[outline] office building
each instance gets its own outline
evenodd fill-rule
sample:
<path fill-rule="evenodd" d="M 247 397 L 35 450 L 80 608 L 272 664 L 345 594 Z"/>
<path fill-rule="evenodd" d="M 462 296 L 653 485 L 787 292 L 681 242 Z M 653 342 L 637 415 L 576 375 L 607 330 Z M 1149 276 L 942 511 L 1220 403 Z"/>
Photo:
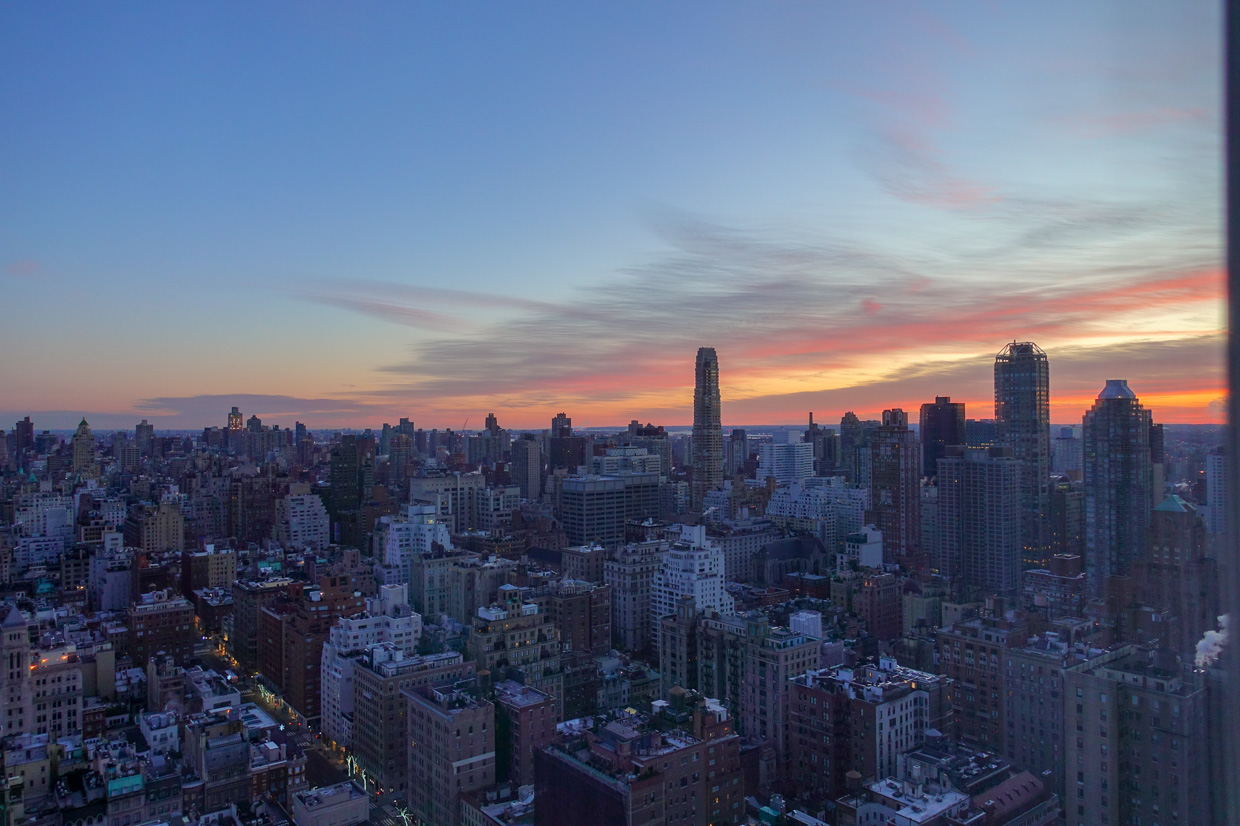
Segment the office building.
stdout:
<path fill-rule="evenodd" d="M 813 444 L 804 442 L 793 443 L 766 443 L 759 446 L 759 460 L 758 475 L 759 479 L 774 478 L 778 486 L 788 486 L 808 478 L 814 475 Z"/>
<path fill-rule="evenodd" d="M 1094 596 L 1104 596 L 1108 577 L 1127 574 L 1144 550 L 1153 497 L 1153 466 L 1150 447 L 1151 416 L 1124 380 L 1107 380 L 1106 385 L 1083 419 L 1084 468 L 1085 560 L 1088 580 Z"/>
<path fill-rule="evenodd" d="M 1022 496 L 1022 543 L 1025 563 L 1031 567 L 1044 567 L 1048 552 L 1046 521 L 1050 464 L 1049 401 L 1049 367 L 1046 354 L 1035 343 L 1014 341 L 1003 348 L 995 357 L 995 436 L 999 445 L 1010 447 L 1015 458 L 1023 463 Z"/>
<path fill-rule="evenodd" d="M 84 477 L 92 478 L 98 476 L 98 467 L 96 456 L 95 440 L 88 424 L 83 417 L 72 439 L 72 469 L 75 474 Z"/>
<path fill-rule="evenodd" d="M 950 397 L 936 397 L 935 402 L 923 404 L 920 410 L 920 422 L 919 435 L 922 448 L 923 477 L 934 477 L 938 471 L 938 459 L 945 455 L 945 449 L 949 446 L 963 446 L 965 442 L 965 403 L 951 402 Z"/>
<path fill-rule="evenodd" d="M 722 485 L 723 441 L 721 419 L 721 400 L 719 380 L 719 364 L 715 349 L 704 347 L 698 350 L 695 371 L 692 478 L 691 507 L 696 511 L 700 511 L 705 493 Z"/>

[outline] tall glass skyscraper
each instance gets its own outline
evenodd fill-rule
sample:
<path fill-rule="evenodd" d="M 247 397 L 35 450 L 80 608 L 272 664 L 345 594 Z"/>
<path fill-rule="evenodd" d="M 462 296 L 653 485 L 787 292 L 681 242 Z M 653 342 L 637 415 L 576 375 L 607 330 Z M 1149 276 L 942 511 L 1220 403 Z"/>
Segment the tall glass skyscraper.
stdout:
<path fill-rule="evenodd" d="M 1083 419 L 1085 523 L 1085 561 L 1088 581 L 1095 596 L 1103 597 L 1107 576 L 1128 574 L 1132 566 L 1144 553 L 1153 500 L 1153 466 L 1150 448 L 1151 413 L 1143 407 L 1125 380 L 1107 380 L 1105 387 Z"/>
<path fill-rule="evenodd" d="M 998 444 L 1012 448 L 1013 456 L 1024 463 L 1021 484 L 1022 513 L 1021 541 L 1025 566 L 1044 567 L 1050 554 L 1048 521 L 1050 462 L 1049 405 L 1049 367 L 1046 353 L 1033 342 L 1014 342 L 1006 346 L 996 355 L 994 371 L 995 381 L 995 424 Z"/>
<path fill-rule="evenodd" d="M 719 364 L 715 348 L 702 347 L 698 349 L 695 373 L 693 440 L 693 477 L 691 493 L 691 505 L 694 510 L 700 510 L 705 493 L 722 485 L 723 439 L 721 421 L 721 399 L 719 383 Z"/>

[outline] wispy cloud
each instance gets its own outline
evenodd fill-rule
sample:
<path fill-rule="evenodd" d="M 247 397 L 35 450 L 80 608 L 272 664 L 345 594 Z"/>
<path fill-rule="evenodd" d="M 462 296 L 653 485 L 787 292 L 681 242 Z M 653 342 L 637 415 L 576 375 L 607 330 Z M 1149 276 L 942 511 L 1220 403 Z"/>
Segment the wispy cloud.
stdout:
<path fill-rule="evenodd" d="M 1112 342 L 1178 339 L 1214 332 L 1160 323 L 1158 313 L 1219 299 L 1223 287 L 1220 271 L 1212 268 L 1156 269 L 1134 261 L 1108 261 L 1105 266 L 1080 266 L 1077 279 L 1050 291 L 1043 280 L 1022 278 L 999 284 L 994 281 L 995 258 L 916 258 L 828 238 L 736 230 L 672 211 L 656 216 L 653 227 L 670 252 L 559 303 L 504 304 L 509 311 L 496 321 L 414 340 L 408 360 L 379 368 L 391 383 L 368 398 L 433 400 L 439 408 L 466 411 L 480 403 L 513 410 L 576 405 L 658 409 L 671 394 L 691 386 L 690 356 L 699 345 L 716 345 L 725 363 L 724 382 L 739 410 L 778 404 L 788 387 L 831 388 L 823 400 L 868 385 L 874 393 L 895 392 L 894 380 L 910 380 L 906 366 L 920 349 L 956 370 L 969 355 L 985 360 L 1006 340 L 1017 337 L 1043 341 L 1108 343 L 1086 360 L 1115 352 Z M 1033 227 L 1022 243 L 1051 246 L 1074 243 L 1071 227 Z M 467 293 L 436 297 L 454 313 L 475 297 Z M 1116 330 L 1116 319 L 1147 316 L 1141 329 Z M 1141 223 L 1139 217 L 1100 216 L 1099 224 Z M 367 312 L 383 317 L 387 312 L 379 299 Z M 388 287 L 371 283 L 368 295 L 383 295 Z M 771 377 L 783 376 L 783 392 L 772 388 Z M 928 384 L 945 376 L 926 372 L 923 384 Z M 398 299 L 394 313 L 406 308 Z"/>

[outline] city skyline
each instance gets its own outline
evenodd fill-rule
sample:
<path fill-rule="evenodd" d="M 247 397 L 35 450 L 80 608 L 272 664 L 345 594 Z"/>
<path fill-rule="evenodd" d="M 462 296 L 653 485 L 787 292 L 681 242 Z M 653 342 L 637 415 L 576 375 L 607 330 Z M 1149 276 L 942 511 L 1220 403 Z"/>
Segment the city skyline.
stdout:
<path fill-rule="evenodd" d="M 510 428 L 540 427 L 548 411 L 571 410 L 579 426 L 621 425 L 631 419 L 688 425 L 693 381 L 681 358 L 703 344 L 718 349 L 729 420 L 799 422 L 812 409 L 826 422 L 849 409 L 867 418 L 950 394 L 976 417 L 991 417 L 989 363 L 1007 340 L 1036 341 L 1051 355 L 1051 422 L 1078 421 L 1107 379 L 1125 378 L 1165 423 L 1222 421 L 1220 25 L 1216 4 L 1111 3 L 1038 5 L 662 6 L 490 9 L 377 6 L 367 15 L 327 6 L 82 8 L 67 16 L 37 5 L 0 9 L 1 128 L 0 301 L 8 310 L 0 345 L 18 355 L 0 366 L 1 414 L 71 429 L 82 416 L 105 430 L 147 419 L 161 429 L 215 425 L 222 407 L 319 428 L 392 421 L 405 414 L 443 429 L 492 411 Z"/>

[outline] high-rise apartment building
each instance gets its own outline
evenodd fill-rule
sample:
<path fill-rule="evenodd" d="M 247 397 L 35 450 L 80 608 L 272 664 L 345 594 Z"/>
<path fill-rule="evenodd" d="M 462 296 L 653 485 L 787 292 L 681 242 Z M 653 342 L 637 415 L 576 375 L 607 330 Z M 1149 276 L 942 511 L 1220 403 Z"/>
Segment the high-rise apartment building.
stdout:
<path fill-rule="evenodd" d="M 542 457 L 541 444 L 534 436 L 527 434 L 512 443 L 512 479 L 520 489 L 522 498 L 531 501 L 538 499 L 542 491 Z"/>
<path fill-rule="evenodd" d="M 925 744 L 927 729 L 950 730 L 950 681 L 945 677 L 898 666 L 893 659 L 881 658 L 878 664 L 810 670 L 793 678 L 789 701 L 790 756 L 788 773 L 797 790 L 816 799 L 833 800 L 845 793 L 847 772 L 858 771 L 864 779 L 880 779 L 897 773 L 897 757 Z"/>
<path fill-rule="evenodd" d="M 290 494 L 275 502 L 276 540 L 289 551 L 301 551 L 305 550 L 322 551 L 330 545 L 330 521 L 328 512 L 319 495 L 306 492 L 297 494 L 290 489 Z"/>
<path fill-rule="evenodd" d="M 923 477 L 934 477 L 938 472 L 937 461 L 943 456 L 947 447 L 965 445 L 965 403 L 951 402 L 950 397 L 936 397 L 935 402 L 923 404 L 920 410 L 920 421 L 919 436 L 922 447 Z"/>
<path fill-rule="evenodd" d="M 994 358 L 996 439 L 1000 445 L 1012 448 L 1014 457 L 1023 463 L 1022 498 L 1022 543 L 1025 563 L 1032 567 L 1044 567 L 1049 556 L 1046 521 L 1048 507 L 1050 464 L 1049 403 L 1049 366 L 1046 354 L 1035 343 L 1014 341 L 1003 348 Z"/>
<path fill-rule="evenodd" d="M 723 441 L 721 419 L 721 400 L 719 380 L 719 362 L 714 348 L 703 347 L 698 350 L 695 371 L 693 442 L 693 468 L 691 506 L 694 510 L 701 510 L 704 494 L 722 484 Z"/>
<path fill-rule="evenodd" d="M 561 654 L 560 632 L 548 615 L 532 602 L 524 602 L 521 590 L 507 583 L 498 589 L 497 604 L 479 609 L 473 619 L 469 641 L 471 658 L 477 663 L 479 670 L 487 670 L 497 675 L 507 668 L 520 670 L 522 681 L 557 699 L 557 712 L 562 709 L 563 673 L 560 666 Z"/>
<path fill-rule="evenodd" d="M 1177 496 L 1170 495 L 1152 511 L 1146 552 L 1132 567 L 1134 605 L 1140 608 L 1122 624 L 1137 627 L 1125 629 L 1127 638 L 1139 637 L 1175 652 L 1184 664 L 1194 660 L 1198 641 L 1202 639 L 1206 631 L 1214 629 L 1221 612 L 1217 559 L 1208 556 L 1205 525 L 1194 506 Z"/>
<path fill-rule="evenodd" d="M 884 560 L 891 563 L 912 561 L 921 554 L 921 475 L 920 444 L 915 433 L 909 429 L 907 415 L 902 409 L 883 410 L 882 425 L 873 431 L 870 438 L 870 509 L 868 521 L 883 532 Z"/>
<path fill-rule="evenodd" d="M 1153 653 L 1125 645 L 1104 656 L 1069 668 L 1065 677 L 1066 789 L 1064 804 L 1067 826 L 1101 826 L 1142 823 L 1190 824 L 1216 822 L 1210 818 L 1210 759 L 1206 691 L 1195 682 L 1200 676 L 1166 668 Z"/>
<path fill-rule="evenodd" d="M 661 567 L 654 575 L 651 592 L 651 634 L 656 643 L 660 639 L 659 622 L 662 618 L 676 613 L 679 600 L 683 597 L 691 597 L 698 613 L 734 614 L 734 600 L 725 590 L 723 549 L 707 538 L 705 525 L 684 529 L 681 540 L 674 543 L 669 551 L 664 554 Z"/>
<path fill-rule="evenodd" d="M 627 545 L 614 551 L 611 559 L 604 562 L 604 581 L 611 588 L 612 622 L 613 633 L 619 645 L 627 651 L 641 651 L 651 643 L 651 597 L 655 575 L 661 567 L 663 554 L 670 546 L 670 542 L 660 540 Z"/>
<path fill-rule="evenodd" d="M 1107 380 L 1106 385 L 1083 419 L 1086 572 L 1094 596 L 1103 596 L 1108 576 L 1128 574 L 1133 563 L 1143 554 L 1153 501 L 1153 470 L 1150 447 L 1151 416 L 1124 380 Z"/>
<path fill-rule="evenodd" d="M 1208 504 L 1203 510 L 1203 515 L 1206 521 L 1207 529 L 1214 534 L 1223 534 L 1226 529 L 1227 488 L 1225 471 L 1226 457 L 1220 450 L 1206 456 L 1206 497 Z"/>
<path fill-rule="evenodd" d="M 409 745 L 408 799 L 413 812 L 425 822 L 445 826 L 458 826 L 461 810 L 459 799 L 462 793 L 488 788 L 494 784 L 496 771 L 494 705 L 483 697 L 475 681 L 464 681 L 443 687 L 422 686 L 401 692 L 407 707 L 408 727 L 405 738 Z"/>
<path fill-rule="evenodd" d="M 411 583 L 412 565 L 415 558 L 431 555 L 437 547 L 449 550 L 452 546 L 448 525 L 438 517 L 436 505 L 415 504 L 406 506 L 400 515 L 379 517 L 372 538 L 372 551 L 381 564 L 380 574 L 386 584 Z"/>
<path fill-rule="evenodd" d="M 442 685 L 474 677 L 475 664 L 464 660 L 459 652 L 452 651 L 424 656 L 409 656 L 392 643 L 381 643 L 367 648 L 362 655 L 353 659 L 353 703 L 351 748 L 364 771 L 382 789 L 404 794 L 408 791 L 410 752 L 407 717 L 408 709 L 403 693 L 421 687 Z"/>
<path fill-rule="evenodd" d="M 14 428 L 15 452 L 20 455 L 23 451 L 34 450 L 35 446 L 34 430 L 32 421 L 28 415 L 21 420 L 15 423 Z"/>
<path fill-rule="evenodd" d="M 1052 473 L 1068 475 L 1074 473 L 1078 474 L 1082 471 L 1083 463 L 1082 441 L 1075 434 L 1073 428 L 1069 427 L 1059 428 L 1059 433 L 1052 441 L 1052 452 L 1051 467 Z"/>
<path fill-rule="evenodd" d="M 1002 748 L 1005 732 L 1005 692 L 1006 654 L 1009 649 L 1024 646 L 1029 636 L 1025 623 L 989 617 L 981 617 L 955 623 L 939 630 L 937 636 L 940 670 L 954 682 L 953 704 L 955 729 L 962 742 L 971 747 L 996 751 Z"/>
<path fill-rule="evenodd" d="M 1020 588 L 1022 567 L 1020 482 L 1023 469 L 1010 448 L 975 449 L 952 446 L 938 462 L 938 548 L 931 559 L 939 574 L 951 579 L 959 598 L 970 600 L 995 594 L 1012 595 Z"/>
<path fill-rule="evenodd" d="M 129 609 L 127 619 L 129 638 L 129 653 L 135 663 L 143 667 L 151 657 L 161 653 L 170 655 L 178 662 L 185 662 L 193 656 L 196 635 L 194 623 L 194 608 L 188 600 L 167 591 L 157 591 L 140 595 L 139 601 Z"/>
<path fill-rule="evenodd" d="M 323 645 L 320 664 L 321 678 L 321 729 L 329 739 L 343 746 L 349 746 L 352 741 L 354 713 L 354 673 L 357 660 L 368 655 L 370 649 L 387 644 L 392 651 L 399 651 L 403 657 L 413 657 L 421 634 L 421 617 L 410 610 L 403 586 L 385 585 L 380 587 L 380 596 L 367 600 L 367 608 L 364 613 L 342 618 L 330 629 L 327 643 Z"/>

